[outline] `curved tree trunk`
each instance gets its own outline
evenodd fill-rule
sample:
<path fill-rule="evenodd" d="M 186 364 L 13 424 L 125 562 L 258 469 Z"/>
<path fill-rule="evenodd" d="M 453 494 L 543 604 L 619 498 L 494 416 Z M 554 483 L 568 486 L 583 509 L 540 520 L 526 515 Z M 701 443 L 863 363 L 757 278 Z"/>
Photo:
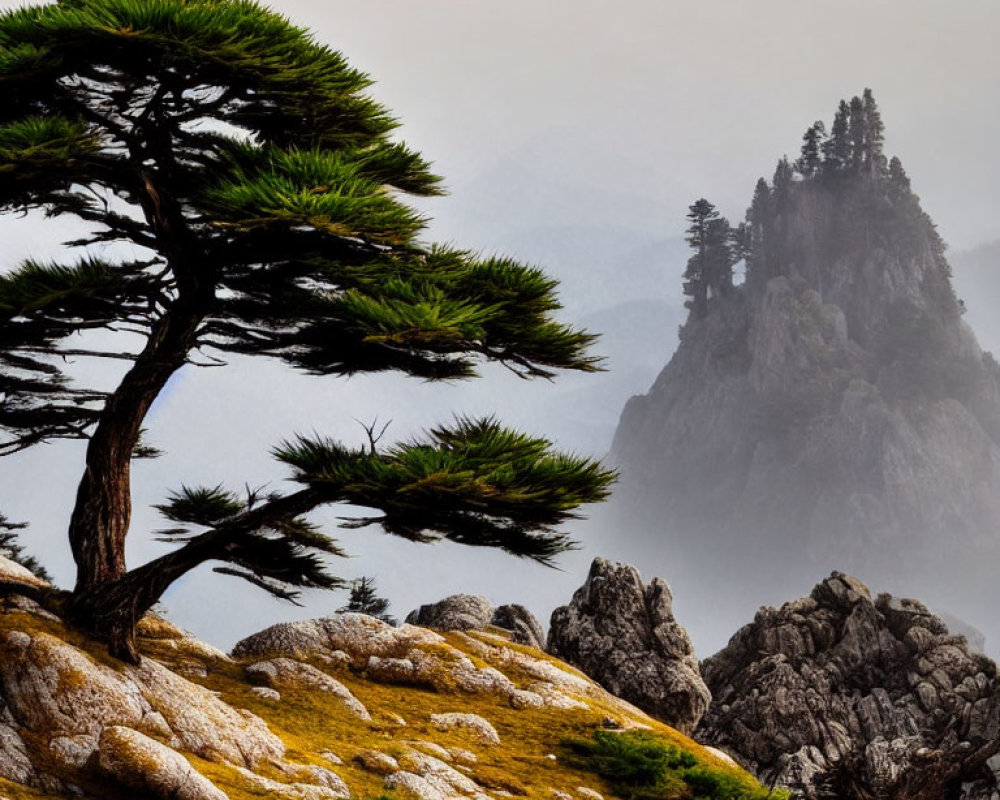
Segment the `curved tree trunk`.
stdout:
<path fill-rule="evenodd" d="M 133 449 L 138 441 L 142 422 L 151 405 L 169 379 L 184 363 L 195 342 L 201 314 L 170 311 L 156 323 L 144 349 L 107 402 L 87 449 L 85 470 L 79 486 L 69 528 L 69 538 L 77 569 L 76 594 L 107 583 L 125 574 L 124 548 L 131 515 L 130 467 Z"/>
<path fill-rule="evenodd" d="M 68 605 L 68 615 L 73 623 L 97 638 L 107 642 L 110 655 L 132 664 L 138 664 L 140 659 L 136 644 L 136 632 L 139 621 L 175 580 L 206 561 L 222 557 L 226 542 L 231 534 L 212 531 L 189 542 L 185 547 L 154 560 L 136 569 L 95 585 L 74 591 Z"/>

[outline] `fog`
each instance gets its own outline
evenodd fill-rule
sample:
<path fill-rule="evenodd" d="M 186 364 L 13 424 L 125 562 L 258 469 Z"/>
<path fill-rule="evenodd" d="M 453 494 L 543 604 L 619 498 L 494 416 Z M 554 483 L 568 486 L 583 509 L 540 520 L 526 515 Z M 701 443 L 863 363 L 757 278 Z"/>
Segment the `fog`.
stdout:
<path fill-rule="evenodd" d="M 401 137 L 432 160 L 450 195 L 417 204 L 432 218 L 425 239 L 514 256 L 545 268 L 562 281 L 563 316 L 606 335 L 595 349 L 607 356 L 607 372 L 526 383 L 499 367 L 485 367 L 478 381 L 434 386 L 394 375 L 337 380 L 299 376 L 275 364 L 234 360 L 225 369 L 186 368 L 174 378 L 148 417 L 149 440 L 167 455 L 134 467 L 135 513 L 127 557 L 134 566 L 164 551 L 151 534 L 163 523 L 149 507 L 182 483 L 282 486 L 284 475 L 267 450 L 293 433 L 318 431 L 361 443 L 365 434 L 357 421 L 392 420 L 386 439 L 400 439 L 457 414 L 497 414 L 504 422 L 553 438 L 563 449 L 605 455 L 627 397 L 646 391 L 673 351 L 683 312 L 679 280 L 687 254 L 682 240 L 687 205 L 704 195 L 734 221 L 742 218 L 758 176 L 769 176 L 781 154 L 796 155 L 803 131 L 816 119 L 829 120 L 838 101 L 872 87 L 886 123 L 886 153 L 899 155 L 926 209 L 953 251 L 969 251 L 1000 238 L 1000 161 L 994 156 L 999 110 L 993 101 L 1000 65 L 995 39 L 1000 9 L 993 0 L 955 4 L 901 0 L 814 5 L 784 0 L 697 3 L 438 0 L 357 0 L 324 4 L 288 0 L 271 4 L 341 51 L 376 80 L 370 93 L 399 116 Z M 706 600 L 712 593 L 696 560 L 665 552 L 652 523 L 644 536 L 628 530 L 616 501 L 573 527 L 582 549 L 564 556 L 555 571 L 490 550 L 411 544 L 371 530 L 344 532 L 340 541 L 355 558 L 332 565 L 345 578 L 371 574 L 397 615 L 456 591 L 486 594 L 496 603 L 523 602 L 545 623 L 553 607 L 569 600 L 595 554 L 632 561 L 648 579 L 657 573 L 674 586 L 678 619 L 689 628 L 701 657 L 717 649 L 760 602 L 781 602 L 807 590 L 825 574 L 788 574 L 785 583 L 760 583 L 740 607 L 718 615 Z M 0 510 L 10 518 L 32 523 L 22 541 L 65 586 L 74 576 L 65 530 L 83 459 L 82 443 L 50 444 L 0 461 Z M 275 621 L 327 614 L 346 601 L 343 593 L 309 593 L 302 608 L 279 603 L 241 582 L 200 569 L 175 585 L 162 601 L 171 619 L 221 647 Z M 4 245 L 1 269 L 28 255 L 50 257 L 73 232 L 62 223 L 9 217 L 0 222 Z M 979 268 L 960 272 L 971 320 L 989 307 L 991 283 Z M 315 517 L 333 529 L 339 513 L 335 508 Z M 108 381 L 117 368 L 101 366 Z"/>

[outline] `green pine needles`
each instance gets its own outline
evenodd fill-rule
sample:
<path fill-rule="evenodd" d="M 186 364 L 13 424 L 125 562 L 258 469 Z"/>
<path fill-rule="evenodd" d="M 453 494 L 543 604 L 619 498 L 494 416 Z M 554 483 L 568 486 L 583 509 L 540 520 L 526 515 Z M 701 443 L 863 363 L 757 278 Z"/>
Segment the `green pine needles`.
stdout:
<path fill-rule="evenodd" d="M 430 380 L 469 378 L 484 361 L 501 362 L 523 377 L 552 377 L 559 369 L 594 370 L 600 365 L 587 351 L 593 336 L 557 321 L 556 283 L 534 267 L 420 242 L 425 219 L 404 202 L 405 195 L 439 195 L 440 181 L 423 158 L 392 137 L 398 122 L 366 93 L 372 81 L 304 30 L 256 3 L 227 0 L 65 0 L 0 15 L 0 214 L 37 209 L 87 222 L 92 233 L 67 244 L 84 253 L 53 264 L 27 263 L 0 274 L 0 452 L 5 455 L 56 438 L 86 440 L 87 462 L 68 531 L 79 573 L 70 606 L 81 626 L 109 629 L 113 652 L 134 659 L 131 635 L 138 617 L 170 582 L 205 560 L 288 599 L 298 586 L 336 585 L 322 557 L 339 551 L 303 517 L 319 504 L 353 502 L 376 510 L 362 521 L 416 541 L 443 539 L 498 548 L 547 563 L 572 544 L 558 528 L 582 504 L 604 499 L 614 475 L 591 460 L 560 455 L 547 442 L 506 430 L 495 421 L 460 420 L 418 442 L 354 452 L 324 438 L 294 438 L 277 450 L 303 488 L 293 494 L 240 497 L 219 489 L 181 489 L 160 510 L 183 527 L 164 534 L 181 546 L 169 556 L 129 572 L 123 557 L 131 510 L 129 460 L 151 448 L 140 440 L 146 413 L 172 375 L 201 357 L 264 356 L 317 376 L 390 370 Z M 64 356 L 130 360 L 130 368 L 113 390 L 82 385 L 63 372 Z M 82 330 L 128 331 L 121 347 L 70 347 L 69 338 Z"/>

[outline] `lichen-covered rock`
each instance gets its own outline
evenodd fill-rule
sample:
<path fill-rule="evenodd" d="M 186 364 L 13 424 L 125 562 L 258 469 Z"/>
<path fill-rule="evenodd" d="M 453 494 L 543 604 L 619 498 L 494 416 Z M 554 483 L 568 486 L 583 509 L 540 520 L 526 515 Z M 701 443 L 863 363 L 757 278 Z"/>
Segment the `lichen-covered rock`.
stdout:
<path fill-rule="evenodd" d="M 474 780 L 455 769 L 440 758 L 408 748 L 400 757 L 399 762 L 401 768 L 406 771 L 417 774 L 445 793 L 457 793 L 467 796 L 479 793 L 483 789 Z"/>
<path fill-rule="evenodd" d="M 423 686 L 440 691 L 446 691 L 457 688 L 470 694 L 498 694 L 509 696 L 517 690 L 513 682 L 494 667 L 477 667 L 466 655 L 448 645 L 431 651 L 415 648 L 407 653 L 405 658 L 380 658 L 376 656 L 369 657 L 365 671 L 368 677 L 377 682 Z"/>
<path fill-rule="evenodd" d="M 345 798 L 351 796 L 348 787 L 340 776 L 325 767 L 310 764 L 306 765 L 283 762 L 274 762 L 278 769 L 288 776 L 299 786 L 312 786 L 329 790 L 338 796 Z"/>
<path fill-rule="evenodd" d="M 694 729 L 708 706 L 710 694 L 701 678 L 691 642 L 686 632 L 673 617 L 671 593 L 665 582 L 656 577 L 645 587 L 636 568 L 598 558 L 593 561 L 586 583 L 576 591 L 570 604 L 556 609 L 552 614 L 548 639 L 548 651 L 579 668 L 611 692 L 686 733 Z"/>
<path fill-rule="evenodd" d="M 945 625 L 917 601 L 881 595 L 874 600 L 865 585 L 850 577 L 836 572 L 804 598 L 775 609 L 765 608 L 731 639 L 727 647 L 702 663 L 702 671 L 715 699 L 697 731 L 697 738 L 731 753 L 765 780 L 797 790 L 808 800 L 828 796 L 936 800 L 947 795 L 944 787 L 976 782 L 989 787 L 964 796 L 966 800 L 989 800 L 999 787 L 986 764 L 1000 749 L 1000 688 L 994 663 L 969 652 L 964 638 L 950 636 Z"/>
<path fill-rule="evenodd" d="M 31 762 L 26 745 L 14 727 L 7 724 L 0 724 L 0 775 L 18 783 L 30 784 L 35 776 L 35 770 Z"/>
<path fill-rule="evenodd" d="M 287 687 L 300 688 L 311 688 L 330 693 L 337 697 L 352 714 L 364 721 L 371 721 L 371 715 L 362 703 L 340 682 L 309 664 L 280 657 L 254 663 L 244 668 L 249 675 L 264 680 L 273 690 Z"/>
<path fill-rule="evenodd" d="M 244 768 L 239 768 L 240 773 L 254 789 L 262 793 L 271 800 L 345 800 L 351 796 L 348 787 L 338 777 L 334 788 L 328 785 L 318 785 L 314 783 L 304 783 L 298 782 L 284 783 L 267 778 Z"/>
<path fill-rule="evenodd" d="M 107 725 L 139 727 L 146 708 L 139 685 L 125 676 L 94 662 L 85 653 L 46 633 L 29 634 L 23 631 L 11 630 L 0 636 L 0 683 L 4 688 L 4 700 L 18 724 L 29 731 L 97 735 Z"/>
<path fill-rule="evenodd" d="M 286 750 L 281 739 L 272 733 L 264 721 L 250 712 L 232 707 L 220 699 L 211 691 L 176 674 L 152 659 L 144 659 L 139 668 L 126 668 L 125 673 L 134 676 L 153 712 L 144 716 L 143 722 L 148 727 L 153 727 L 158 717 L 166 722 L 177 746 L 209 760 L 223 760 L 233 764 L 254 767 L 267 760 L 281 758 Z"/>
<path fill-rule="evenodd" d="M 49 754 L 59 766 L 70 771 L 77 771 L 85 768 L 98 750 L 99 740 L 96 735 L 79 734 L 70 736 L 59 736 L 52 738 L 49 742 Z"/>
<path fill-rule="evenodd" d="M 490 745 L 499 745 L 501 740 L 495 728 L 485 719 L 477 714 L 465 713 L 443 713 L 431 715 L 430 720 L 432 725 L 439 730 L 444 731 L 456 729 L 462 729 L 470 731 L 480 743 Z"/>
<path fill-rule="evenodd" d="M 492 625 L 512 632 L 512 641 L 542 650 L 545 648 L 545 634 L 540 623 L 531 612 L 522 605 L 514 604 L 508 604 L 496 608 L 492 617 Z"/>
<path fill-rule="evenodd" d="M 455 594 L 436 603 L 424 605 L 410 613 L 406 618 L 407 623 L 448 631 L 484 630 L 492 625 L 510 631 L 512 641 L 544 650 L 545 639 L 544 632 L 538 620 L 523 606 L 515 604 L 504 605 L 495 609 L 487 598 L 479 595 Z"/>
<path fill-rule="evenodd" d="M 221 792 L 286 800 L 338 800 L 371 792 L 373 782 L 387 777 L 396 797 L 491 800 L 510 793 L 545 796 L 551 784 L 563 790 L 580 782 L 570 765 L 548 760 L 563 739 L 614 718 L 617 728 L 658 727 L 658 723 L 569 667 L 542 653 L 515 646 L 504 631 L 451 632 L 447 637 L 411 625 L 397 630 L 360 614 L 308 622 L 255 640 L 270 655 L 236 661 L 194 641 L 160 618 L 145 620 L 137 640 L 143 657 L 137 667 L 109 657 L 102 645 L 67 629 L 58 617 L 41 616 L 31 604 L 10 603 L 10 595 L 0 603 L 0 785 L 13 780 L 13 796 L 76 797 L 129 797 L 178 800 L 222 800 Z M 381 666 L 406 665 L 406 675 L 434 692 L 375 684 Z M 309 661 L 272 652 L 275 645 L 302 651 Z M 201 664 L 203 676 L 189 680 L 177 671 Z M 529 733 L 522 742 L 516 734 L 522 719 Z M 498 730 L 511 732 L 501 743 Z M 576 800 L 596 800 L 576 792 Z M 410 724 L 397 714 L 405 708 Z M 470 751 L 453 746 L 463 740 Z"/>
<path fill-rule="evenodd" d="M 446 762 L 453 761 L 453 755 L 448 749 L 436 743 L 425 740 L 414 740 L 406 743 L 412 748 L 432 756 Z"/>
<path fill-rule="evenodd" d="M 400 657 L 418 644 L 437 644 L 445 642 L 443 638 L 432 631 L 410 625 L 403 625 L 397 628 L 368 615 L 353 613 L 345 613 L 326 617 L 298 622 L 280 623 L 243 639 L 234 646 L 232 656 L 239 658 L 260 658 L 270 656 L 283 656 L 295 658 L 322 655 L 341 660 L 338 652 L 348 654 L 355 664 L 363 666 L 371 655 L 382 657 Z"/>
<path fill-rule="evenodd" d="M 491 622 L 494 612 L 493 606 L 488 599 L 479 595 L 457 594 L 448 597 L 436 603 L 423 605 L 406 616 L 406 623 L 445 630 L 460 630 L 481 629 L 487 627 Z"/>
<path fill-rule="evenodd" d="M 185 679 L 150 659 L 143 659 L 141 666 L 103 664 L 64 640 L 48 633 L 8 630 L 0 638 L 0 685 L 10 718 L 23 730 L 53 739 L 81 742 L 84 736 L 96 741 L 108 727 L 123 727 L 166 740 L 172 745 L 210 760 L 223 760 L 239 766 L 256 766 L 259 762 L 284 755 L 284 745 L 257 716 L 229 706 L 208 690 Z M 63 761 L 82 758 L 61 745 L 52 754 Z"/>
<path fill-rule="evenodd" d="M 393 757 L 386 753 L 375 750 L 370 750 L 361 752 L 354 756 L 354 761 L 366 771 L 384 775 L 392 774 L 400 769 L 399 762 Z"/>
<path fill-rule="evenodd" d="M 227 796 L 206 778 L 196 771 L 182 755 L 149 737 L 128 727 L 110 726 L 102 732 L 98 748 L 98 764 L 101 771 L 122 787 L 154 800 L 227 800 Z"/>
<path fill-rule="evenodd" d="M 385 778 L 384 786 L 388 789 L 398 792 L 408 800 L 453 800 L 455 792 L 444 792 L 425 778 L 414 773 L 403 771 L 398 771 Z"/>
<path fill-rule="evenodd" d="M 388 775 L 383 783 L 387 788 L 397 790 L 414 800 L 491 800 L 476 781 L 451 766 L 442 758 L 410 748 L 402 753 L 398 761 L 397 770 Z M 443 755 L 450 760 L 450 756 L 445 750 Z"/>
<path fill-rule="evenodd" d="M 504 668 L 511 667 L 538 680 L 526 684 L 508 695 L 508 700 L 516 707 L 532 707 L 534 701 L 526 695 L 536 695 L 542 698 L 544 705 L 561 709 L 588 708 L 587 703 L 578 696 L 597 696 L 601 690 L 592 682 L 548 661 L 521 652 L 507 646 L 507 641 L 502 637 L 482 632 L 482 638 L 493 640 L 494 644 L 463 634 L 465 645 L 474 653 Z"/>
<path fill-rule="evenodd" d="M 37 576 L 24 566 L 4 556 L 0 555 L 0 581 L 4 582 L 21 583 L 29 586 L 40 587 L 49 585 L 48 583 Z"/>

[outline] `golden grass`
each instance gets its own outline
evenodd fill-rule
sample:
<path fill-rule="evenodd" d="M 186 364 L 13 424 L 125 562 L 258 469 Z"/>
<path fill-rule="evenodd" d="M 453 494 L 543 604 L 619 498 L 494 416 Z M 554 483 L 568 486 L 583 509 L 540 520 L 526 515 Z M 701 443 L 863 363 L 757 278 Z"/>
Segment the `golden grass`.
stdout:
<path fill-rule="evenodd" d="M 176 627 L 152 617 L 142 624 L 140 646 L 144 655 L 174 668 L 199 664 L 208 672 L 204 677 L 187 674 L 188 679 L 218 693 L 223 701 L 261 716 L 286 745 L 286 760 L 300 764 L 313 764 L 331 769 L 347 783 L 354 798 L 376 797 L 386 794 L 382 776 L 363 769 L 354 757 L 371 749 L 400 756 L 418 740 L 473 752 L 478 761 L 461 769 L 488 792 L 505 791 L 519 797 L 551 800 L 553 790 L 575 793 L 577 787 L 589 787 L 611 798 L 610 787 L 600 778 L 573 765 L 565 740 L 587 738 L 608 718 L 646 726 L 669 743 L 693 752 L 700 761 L 737 772 L 689 738 L 600 691 L 581 698 L 590 708 L 567 710 L 548 708 L 516 710 L 502 694 L 473 694 L 451 689 L 445 674 L 434 682 L 440 689 L 375 683 L 356 670 L 328 665 L 316 657 L 304 660 L 342 682 L 368 708 L 374 720 L 361 722 L 334 695 L 316 690 L 282 688 L 280 702 L 256 696 L 240 662 L 208 658 L 185 645 Z M 91 659 L 116 669 L 121 666 L 105 654 L 103 646 L 59 624 L 21 612 L 0 613 L 0 628 L 55 635 L 86 652 Z M 234 800 L 268 797 L 268 791 L 255 787 L 232 766 L 188 755 L 190 763 Z M 431 714 L 448 712 L 473 713 L 488 720 L 501 736 L 500 746 L 483 745 L 467 730 L 438 731 L 430 723 Z M 540 680 L 511 661 L 492 663 L 498 651 L 471 652 L 464 634 L 445 634 L 448 645 L 466 654 L 476 667 L 495 666 L 520 687 Z M 468 634 L 483 644 L 551 663 L 569 674 L 584 677 L 577 670 L 539 651 L 482 634 Z M 424 645 L 420 649 L 439 657 L 443 674 L 458 657 L 445 645 Z M 12 800 L 40 800 L 50 796 L 21 787 L 16 792 L 0 782 L 0 798 L 6 792 Z M 276 781 L 295 782 L 274 766 L 263 765 L 258 773 Z M 345 762 L 337 767 L 319 754 L 331 750 Z M 402 715 L 407 725 L 394 723 L 392 715 Z M 43 742 L 32 741 L 32 750 Z"/>

